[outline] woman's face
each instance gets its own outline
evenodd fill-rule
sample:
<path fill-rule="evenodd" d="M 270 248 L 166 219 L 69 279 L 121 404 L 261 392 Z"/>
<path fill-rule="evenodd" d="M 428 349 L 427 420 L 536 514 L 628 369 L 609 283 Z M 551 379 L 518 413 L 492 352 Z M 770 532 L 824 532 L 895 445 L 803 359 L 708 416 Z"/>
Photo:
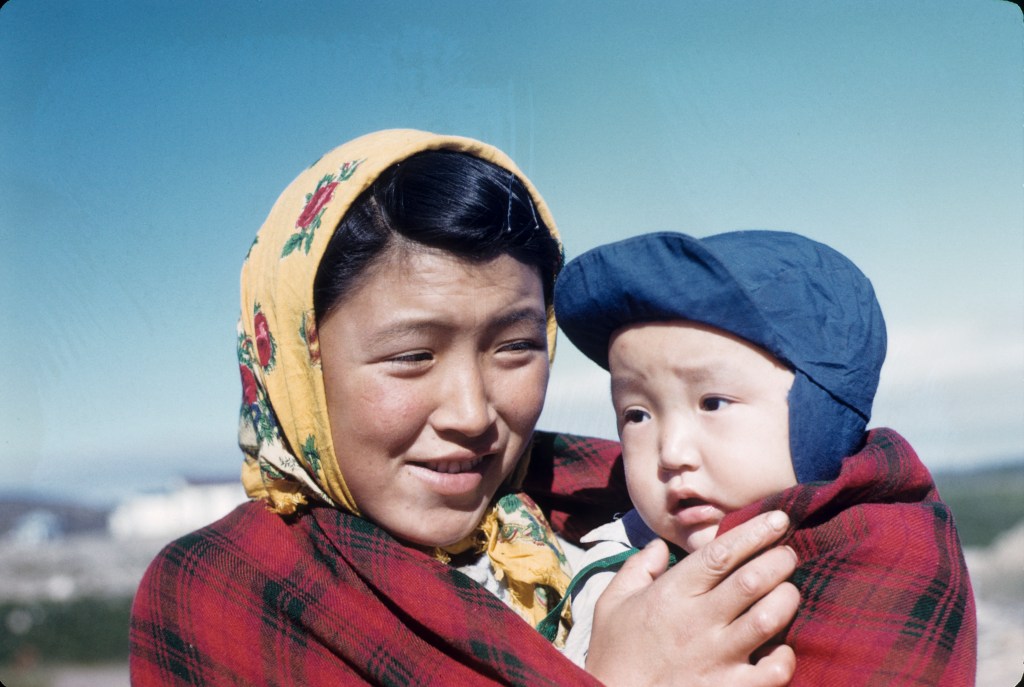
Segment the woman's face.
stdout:
<path fill-rule="evenodd" d="M 500 484 L 510 475 L 525 449 L 541 411 L 548 378 L 545 308 L 539 272 L 506 255 L 484 263 L 471 263 L 440 251 L 399 249 L 386 255 L 324 320 L 319 329 L 324 380 L 335 453 L 346 482 L 361 513 L 398 538 L 423 546 L 443 546 L 461 540 L 475 529 Z"/>

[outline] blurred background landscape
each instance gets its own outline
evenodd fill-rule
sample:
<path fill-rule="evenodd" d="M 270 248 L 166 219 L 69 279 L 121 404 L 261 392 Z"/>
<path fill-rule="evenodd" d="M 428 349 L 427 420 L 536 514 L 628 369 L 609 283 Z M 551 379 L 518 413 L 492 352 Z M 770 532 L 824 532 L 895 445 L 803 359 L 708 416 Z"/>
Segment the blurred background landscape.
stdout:
<path fill-rule="evenodd" d="M 128 623 L 131 599 L 147 564 L 165 543 L 225 514 L 245 497 L 239 482 L 229 479 L 180 480 L 163 490 L 138 494 L 108 509 L 42 499 L 18 499 L 0 496 L 0 614 L 0 679 L 9 687 L 115 687 L 128 684 Z M 940 493 L 954 511 L 978 603 L 979 625 L 979 687 L 1009 687 L 1024 671 L 1024 472 L 1024 459 L 978 470 L 936 473 Z"/>

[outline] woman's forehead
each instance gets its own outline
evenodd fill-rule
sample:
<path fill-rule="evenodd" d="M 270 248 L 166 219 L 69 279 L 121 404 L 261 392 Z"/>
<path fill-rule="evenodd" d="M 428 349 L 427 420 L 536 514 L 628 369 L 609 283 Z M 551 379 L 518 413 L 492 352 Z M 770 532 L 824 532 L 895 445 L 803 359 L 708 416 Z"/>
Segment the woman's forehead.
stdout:
<path fill-rule="evenodd" d="M 484 316 L 488 318 L 523 319 L 522 311 L 541 319 L 545 317 L 542 284 L 538 270 L 506 255 L 483 261 L 468 260 L 437 249 L 392 252 L 368 270 L 359 283 L 326 319 L 334 319 L 334 315 L 372 317 L 373 321 L 381 323 L 391 321 L 424 322 L 423 326 L 446 313 Z"/>

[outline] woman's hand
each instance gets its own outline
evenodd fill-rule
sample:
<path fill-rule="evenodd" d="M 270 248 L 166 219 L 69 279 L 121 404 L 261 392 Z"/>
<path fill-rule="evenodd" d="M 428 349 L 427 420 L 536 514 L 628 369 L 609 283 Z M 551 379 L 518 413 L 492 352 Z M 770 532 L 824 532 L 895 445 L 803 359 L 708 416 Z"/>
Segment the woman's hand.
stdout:
<path fill-rule="evenodd" d="M 791 622 L 799 601 L 798 590 L 785 580 L 793 573 L 797 562 L 795 553 L 787 547 L 775 547 L 748 561 L 753 556 L 777 540 L 785 532 L 789 519 L 782 512 L 770 512 L 740 525 L 690 555 L 667 572 L 668 552 L 664 542 L 656 541 L 628 560 L 597 603 L 586 669 L 608 685 L 735 685 L 743 687 L 773 687 L 787 685 L 796 665 L 792 648 L 782 645 L 760 651 L 755 665 L 750 656 Z"/>

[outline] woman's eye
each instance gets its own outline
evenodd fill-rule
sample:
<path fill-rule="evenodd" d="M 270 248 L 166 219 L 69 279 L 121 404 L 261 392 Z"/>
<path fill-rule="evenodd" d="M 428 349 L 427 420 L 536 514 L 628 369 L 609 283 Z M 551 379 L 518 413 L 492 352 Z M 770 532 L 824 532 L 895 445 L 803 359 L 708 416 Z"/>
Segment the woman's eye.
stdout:
<path fill-rule="evenodd" d="M 650 414 L 643 410 L 637 409 L 627 409 L 623 414 L 623 419 L 625 423 L 630 424 L 640 423 L 650 418 Z"/>
<path fill-rule="evenodd" d="M 388 359 L 389 362 L 403 364 L 416 364 L 428 362 L 434 358 L 431 353 L 424 351 L 417 351 L 415 352 L 406 353 L 394 356 Z"/>
<path fill-rule="evenodd" d="M 701 400 L 700 405 L 702 410 L 711 412 L 720 410 L 730 404 L 730 400 L 719 397 L 708 397 Z"/>

